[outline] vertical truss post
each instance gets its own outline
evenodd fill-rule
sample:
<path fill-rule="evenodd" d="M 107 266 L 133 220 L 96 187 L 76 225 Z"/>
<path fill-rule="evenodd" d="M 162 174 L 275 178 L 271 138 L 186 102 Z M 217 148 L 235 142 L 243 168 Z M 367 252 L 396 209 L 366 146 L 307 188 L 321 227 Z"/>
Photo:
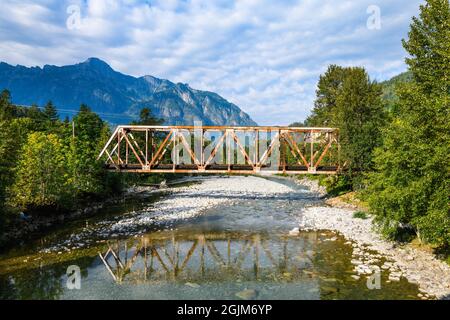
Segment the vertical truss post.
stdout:
<path fill-rule="evenodd" d="M 227 155 L 226 160 L 228 167 L 228 172 L 232 171 L 231 170 L 231 133 L 230 135 L 231 129 L 226 129 L 225 133 L 226 135 L 226 145 Z"/>
<path fill-rule="evenodd" d="M 145 164 L 148 170 L 148 137 L 149 139 L 148 135 L 148 131 L 150 130 L 146 129 L 145 132 Z"/>
<path fill-rule="evenodd" d="M 120 146 L 122 131 L 122 129 L 120 128 L 117 135 L 118 140 L 117 147 L 118 145 L 117 150 L 118 163 L 119 167 L 121 163 L 122 162 L 120 157 L 120 153 L 121 149 Z"/>
<path fill-rule="evenodd" d="M 126 155 L 125 165 L 128 166 L 129 154 L 129 145 L 127 142 L 125 145 L 126 152 L 125 157 Z M 127 133 L 125 130 L 124 135 L 128 134 Z"/>
<path fill-rule="evenodd" d="M 338 171 L 342 170 L 341 169 L 341 155 L 340 140 L 339 140 L 340 138 L 339 131 L 336 131 L 337 137 L 336 137 L 338 152 Z"/>
<path fill-rule="evenodd" d="M 283 174 L 287 173 L 286 172 L 287 155 L 286 150 L 286 144 L 284 136 L 282 135 L 280 131 L 279 130 L 280 148 L 280 157 Z"/>
<path fill-rule="evenodd" d="M 154 136 L 155 132 L 152 130 L 150 133 L 150 142 L 151 148 L 150 153 L 152 159 L 154 155 L 155 154 L 156 148 L 154 140 Z"/>
<path fill-rule="evenodd" d="M 254 150 L 254 161 L 253 161 L 255 166 L 254 167 L 254 172 L 258 172 L 260 171 L 259 162 L 259 131 L 260 130 L 256 129 L 253 131 L 255 132 L 255 136 L 254 143 L 255 143 Z"/>
<path fill-rule="evenodd" d="M 202 127 L 200 141 L 200 148 L 201 154 L 200 156 L 201 168 L 204 169 L 205 157 L 205 152 L 204 154 L 205 149 L 204 142 L 204 137 L 205 131 Z"/>
<path fill-rule="evenodd" d="M 314 133 L 312 129 L 310 131 L 310 165 L 308 169 L 308 172 L 311 173 L 316 173 L 316 168 L 314 164 Z"/>
<path fill-rule="evenodd" d="M 172 153 L 174 157 L 173 158 L 175 159 L 172 159 L 173 163 L 173 172 L 175 172 L 176 168 L 176 164 L 178 160 L 178 153 L 176 151 L 176 142 L 178 134 L 178 130 L 176 129 L 175 128 L 173 135 L 173 149 Z"/>

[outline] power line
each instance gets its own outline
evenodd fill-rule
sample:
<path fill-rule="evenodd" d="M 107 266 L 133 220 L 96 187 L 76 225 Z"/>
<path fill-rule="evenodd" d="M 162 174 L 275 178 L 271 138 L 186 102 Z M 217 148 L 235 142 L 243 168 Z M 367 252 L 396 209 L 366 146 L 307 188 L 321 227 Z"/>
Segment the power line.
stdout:
<path fill-rule="evenodd" d="M 91 111 L 99 115 L 102 115 L 106 117 L 121 119 L 122 118 L 126 118 L 134 120 L 138 118 L 137 116 L 133 116 L 121 113 L 111 113 L 103 112 Z M 80 110 L 70 109 L 64 109 L 56 108 L 57 112 L 60 112 L 73 114 L 77 114 L 81 111 Z M 15 106 L 19 107 L 30 108 L 34 106 L 24 105 L 14 104 Z M 34 107 L 36 107 L 39 109 L 43 110 L 46 108 L 44 107 L 35 105 Z"/>

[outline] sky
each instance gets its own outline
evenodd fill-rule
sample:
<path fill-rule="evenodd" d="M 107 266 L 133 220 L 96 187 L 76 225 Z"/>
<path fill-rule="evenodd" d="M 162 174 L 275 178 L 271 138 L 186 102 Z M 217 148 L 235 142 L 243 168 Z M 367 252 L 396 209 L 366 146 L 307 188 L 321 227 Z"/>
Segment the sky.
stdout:
<path fill-rule="evenodd" d="M 28 66 L 65 65 L 81 62 L 90 57 L 98 57 L 120 72 L 136 76 L 148 75 L 189 84 L 192 88 L 216 92 L 245 111 L 260 125 L 285 125 L 306 119 L 313 106 L 318 78 L 330 64 L 365 67 L 372 79 L 379 81 L 385 80 L 406 70 L 404 61 L 406 54 L 400 40 L 407 37 L 412 16 L 416 16 L 423 1 L 411 0 L 339 0 L 294 0 L 274 1 L 240 0 L 188 0 L 184 1 L 164 0 L 20 0 L 0 0 L 0 61 Z"/>

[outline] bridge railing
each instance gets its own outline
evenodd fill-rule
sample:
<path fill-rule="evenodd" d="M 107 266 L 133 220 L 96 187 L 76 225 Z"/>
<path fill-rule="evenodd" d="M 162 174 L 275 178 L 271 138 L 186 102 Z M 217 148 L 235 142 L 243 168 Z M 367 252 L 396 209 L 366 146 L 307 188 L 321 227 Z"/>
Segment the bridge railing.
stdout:
<path fill-rule="evenodd" d="M 107 168 L 111 170 L 150 173 L 174 172 L 179 173 L 204 173 L 242 173 L 247 174 L 264 172 L 275 173 L 288 173 L 335 174 L 339 169 L 339 130 L 334 128 L 265 127 L 209 126 L 155 126 L 123 125 L 116 128 L 98 158 L 104 159 Z"/>

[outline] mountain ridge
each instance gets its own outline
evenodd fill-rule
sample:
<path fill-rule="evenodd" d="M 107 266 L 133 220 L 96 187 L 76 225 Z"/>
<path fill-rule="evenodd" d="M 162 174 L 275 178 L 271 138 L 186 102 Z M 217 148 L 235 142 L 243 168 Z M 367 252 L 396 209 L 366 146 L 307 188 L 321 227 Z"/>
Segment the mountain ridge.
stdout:
<path fill-rule="evenodd" d="M 27 67 L 19 65 L 13 66 L 4 62 L 0 62 L 0 90 L 7 89 L 11 92 L 13 103 L 25 105 L 37 104 L 42 105 L 50 100 L 59 108 L 62 116 L 70 115 L 68 110 L 75 109 L 82 103 L 89 105 L 93 110 L 101 115 L 106 120 L 113 123 L 128 123 L 133 119 L 137 119 L 140 109 L 147 107 L 151 109 L 154 115 L 164 119 L 166 125 L 191 125 L 196 121 L 202 121 L 204 125 L 256 125 L 249 115 L 242 111 L 239 107 L 213 92 L 194 89 L 185 83 L 176 83 L 149 75 L 138 77 L 130 76 L 114 70 L 103 60 L 93 57 L 77 64 L 62 66 L 46 65 L 42 67 Z"/>
<path fill-rule="evenodd" d="M 380 82 L 382 89 L 382 98 L 387 104 L 388 109 L 392 109 L 397 102 L 398 101 L 398 97 L 396 93 L 397 86 L 402 83 L 404 83 L 412 81 L 413 76 L 410 71 L 405 71 L 387 80 Z"/>

